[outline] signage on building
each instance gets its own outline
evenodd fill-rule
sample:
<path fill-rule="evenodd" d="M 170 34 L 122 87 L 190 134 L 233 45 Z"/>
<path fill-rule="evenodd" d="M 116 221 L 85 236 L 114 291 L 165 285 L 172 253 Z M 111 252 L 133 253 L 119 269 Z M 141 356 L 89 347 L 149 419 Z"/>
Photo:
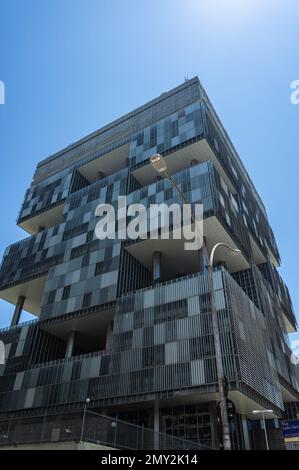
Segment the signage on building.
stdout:
<path fill-rule="evenodd" d="M 299 442 L 299 419 L 293 419 L 295 420 L 290 420 L 282 421 L 282 428 L 285 442 Z"/>

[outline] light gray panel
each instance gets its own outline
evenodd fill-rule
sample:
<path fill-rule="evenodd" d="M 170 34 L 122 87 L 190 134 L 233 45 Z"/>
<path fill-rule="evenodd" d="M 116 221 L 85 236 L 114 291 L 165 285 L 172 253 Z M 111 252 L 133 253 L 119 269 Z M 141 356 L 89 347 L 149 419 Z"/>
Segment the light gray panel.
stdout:
<path fill-rule="evenodd" d="M 31 408 L 33 405 L 34 398 L 36 389 L 34 388 L 32 388 L 27 390 L 26 397 L 25 401 L 24 408 Z"/>
<path fill-rule="evenodd" d="M 15 355 L 16 357 L 22 355 L 25 343 L 25 340 L 20 340 L 18 343 Z"/>
<path fill-rule="evenodd" d="M 188 316 L 198 315 L 200 312 L 200 306 L 199 299 L 198 295 L 187 299 L 188 305 Z"/>
<path fill-rule="evenodd" d="M 73 363 L 71 360 L 64 365 L 63 372 L 62 380 L 63 382 L 67 382 L 70 381 L 72 373 L 72 369 Z"/>
<path fill-rule="evenodd" d="M 24 371 L 20 372 L 19 371 L 16 375 L 15 381 L 13 389 L 14 391 L 16 390 L 20 390 L 22 386 L 22 383 L 24 375 Z"/>
<path fill-rule="evenodd" d="M 28 333 L 29 327 L 30 326 L 26 325 L 22 327 L 20 336 L 20 340 L 25 340 L 26 338 Z"/>
<path fill-rule="evenodd" d="M 88 359 L 84 359 L 81 361 L 81 365 L 80 378 L 82 379 L 86 379 L 90 377 L 90 358 L 86 358 Z"/>
<path fill-rule="evenodd" d="M 204 364 L 203 360 L 198 360 L 194 361 L 191 361 L 191 373 L 192 385 L 200 385 L 205 383 Z"/>
<path fill-rule="evenodd" d="M 132 344 L 132 348 L 140 348 L 142 347 L 143 333 L 143 329 L 139 328 L 140 329 L 135 329 L 133 332 Z"/>
<path fill-rule="evenodd" d="M 165 346 L 165 365 L 177 363 L 177 342 L 173 342 L 169 343 L 166 343 Z"/>
<path fill-rule="evenodd" d="M 12 345 L 12 343 L 6 343 L 5 346 L 5 358 L 6 360 L 9 356 Z"/>
<path fill-rule="evenodd" d="M 154 344 L 156 345 L 165 343 L 165 324 L 161 324 L 157 325 L 154 325 Z"/>

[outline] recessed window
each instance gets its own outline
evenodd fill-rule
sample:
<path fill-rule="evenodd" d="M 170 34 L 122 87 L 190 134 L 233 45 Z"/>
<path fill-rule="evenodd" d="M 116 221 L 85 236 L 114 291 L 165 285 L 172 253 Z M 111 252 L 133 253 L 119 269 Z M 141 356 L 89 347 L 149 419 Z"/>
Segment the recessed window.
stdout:
<path fill-rule="evenodd" d="M 55 298 L 56 290 L 52 290 L 54 291 L 50 291 L 48 295 L 48 302 L 46 303 L 51 304 L 54 302 Z"/>
<path fill-rule="evenodd" d="M 137 146 L 143 145 L 144 139 L 144 135 L 143 131 L 141 132 L 137 135 Z"/>
<path fill-rule="evenodd" d="M 90 292 L 85 294 L 84 293 L 82 308 L 87 308 L 89 307 L 91 303 L 92 293 Z"/>
<path fill-rule="evenodd" d="M 85 267 L 89 265 L 90 255 L 89 253 L 88 253 L 84 255 L 82 261 L 82 267 Z"/>
<path fill-rule="evenodd" d="M 62 299 L 63 300 L 65 300 L 69 298 L 70 292 L 70 287 L 72 286 L 68 285 L 70 286 L 65 286 L 63 290 Z"/>
<path fill-rule="evenodd" d="M 95 276 L 102 274 L 104 271 L 104 262 L 98 262 L 95 267 Z"/>
<path fill-rule="evenodd" d="M 59 225 L 56 225 L 53 229 L 52 236 L 54 236 L 58 234 L 59 229 Z"/>
<path fill-rule="evenodd" d="M 175 137 L 178 136 L 179 132 L 178 123 L 177 119 L 176 121 L 171 122 L 171 137 Z"/>

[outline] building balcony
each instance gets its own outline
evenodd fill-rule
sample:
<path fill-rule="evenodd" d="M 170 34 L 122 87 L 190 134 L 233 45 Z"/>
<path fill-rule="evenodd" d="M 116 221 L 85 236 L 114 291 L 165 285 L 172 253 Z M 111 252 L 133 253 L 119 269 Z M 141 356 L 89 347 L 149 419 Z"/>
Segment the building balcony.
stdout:
<path fill-rule="evenodd" d="M 39 316 L 41 306 L 43 293 L 49 269 L 54 266 L 62 262 L 64 255 L 62 245 L 60 250 L 45 246 L 52 233 L 52 228 L 51 232 L 47 231 L 34 235 L 12 245 L 7 248 L 4 255 L 0 270 L 0 297 L 16 306 L 19 297 L 25 297 L 25 301 L 23 308 L 27 311 L 35 315 Z"/>
<path fill-rule="evenodd" d="M 101 180 L 88 185 L 70 196 L 65 209 L 72 212 L 77 209 L 77 201 L 87 200 L 86 211 L 92 214 L 86 223 L 80 224 L 80 220 L 86 221 L 83 211 L 76 225 L 67 216 L 64 223 L 50 228 L 10 246 L 6 250 L 0 272 L 0 289 L 2 298 L 12 303 L 16 304 L 20 296 L 26 297 L 24 309 L 36 315 L 40 315 L 41 305 L 49 310 L 43 297 L 44 292 L 48 292 L 52 289 L 48 283 L 48 271 L 64 272 L 68 269 L 70 273 L 81 268 L 83 256 L 105 246 L 104 242 L 95 239 L 94 230 L 90 230 L 91 226 L 95 227 L 97 220 L 88 203 L 96 207 L 99 195 L 103 189 Z M 215 262 L 225 262 L 231 272 L 249 267 L 248 262 L 250 249 L 248 237 L 241 216 L 233 206 L 231 196 L 226 186 L 222 186 L 220 176 L 208 161 L 177 173 L 176 177 L 186 188 L 186 193 L 192 203 L 203 202 L 205 214 L 204 231 L 208 249 L 211 250 L 213 245 L 221 240 L 241 249 L 243 254 L 239 257 L 233 258 L 223 251 L 219 250 Z M 151 272 L 150 260 L 153 250 L 162 250 L 166 268 L 164 272 L 167 279 L 175 273 L 185 274 L 198 271 L 198 265 L 193 252 L 183 250 L 183 242 L 179 240 L 149 240 L 129 245 L 125 249 Z M 146 204 L 161 200 L 162 191 L 164 191 L 163 202 L 176 202 L 175 196 L 167 181 L 160 181 L 130 193 L 127 197 L 128 203 L 140 201 Z M 123 176 L 122 182 L 126 184 L 127 169 L 120 171 Z M 78 302 L 72 307 L 74 311 L 80 308 Z M 65 306 L 66 313 L 70 311 L 71 306 Z M 110 242 L 111 247 L 117 244 L 116 240 Z M 114 270 L 119 267 L 115 259 Z M 95 304 L 101 303 L 99 299 L 94 299 Z M 77 239 L 83 239 L 78 247 Z"/>
<path fill-rule="evenodd" d="M 110 178 L 128 167 L 128 162 L 130 145 L 127 141 L 126 143 L 115 146 L 115 148 L 105 150 L 82 162 L 78 165 L 77 170 L 90 184 L 100 179 Z"/>
<path fill-rule="evenodd" d="M 172 144 L 167 146 L 163 144 L 148 148 L 148 142 L 144 146 L 144 150 L 137 162 L 133 159 L 131 165 L 132 174 L 141 186 L 145 186 L 154 182 L 157 176 L 149 161 L 150 155 L 159 152 L 164 158 L 170 175 L 173 175 L 189 167 L 191 163 L 195 161 L 199 162 L 210 161 L 215 166 L 216 170 L 232 195 L 236 195 L 240 200 L 240 208 L 244 209 L 241 202 L 243 198 L 248 206 L 244 210 L 243 215 L 247 225 L 254 254 L 260 264 L 270 256 L 276 266 L 280 264 L 280 259 L 274 236 L 268 221 L 265 209 L 242 163 L 211 107 L 206 98 L 205 104 L 197 103 L 199 115 L 199 124 L 193 126 L 186 132 L 179 133 L 177 137 L 171 140 Z"/>
<path fill-rule="evenodd" d="M 297 328 L 297 322 L 288 288 L 287 287 L 279 273 L 275 267 L 271 262 L 267 262 L 260 265 L 258 267 L 265 278 L 269 283 L 271 287 L 276 293 L 279 299 L 280 303 L 285 325 L 285 330 L 289 333 L 296 332 Z"/>
<path fill-rule="evenodd" d="M 210 162 L 206 161 L 175 173 L 174 177 L 189 202 L 194 206 L 200 202 L 203 206 L 203 234 L 208 252 L 210 252 L 215 244 L 221 241 L 243 252 L 240 256 L 234 257 L 224 249 L 219 249 L 216 253 L 215 263 L 223 263 L 231 273 L 237 271 L 249 268 L 249 260 L 251 256 L 250 243 L 246 227 L 235 200 L 215 168 Z M 147 233 L 134 241 L 126 241 L 125 248 L 129 253 L 151 272 L 153 255 L 156 251 L 161 253 L 162 275 L 162 280 L 170 279 L 178 274 L 187 274 L 201 270 L 200 257 L 195 251 L 184 250 L 185 239 L 174 239 L 174 233 L 177 229 L 170 228 L 169 239 L 153 239 L 150 235 L 150 229 L 153 218 L 148 210 L 146 224 Z M 181 207 L 181 202 L 171 184 L 168 180 L 160 180 L 134 191 L 127 196 L 127 204 L 141 202 L 147 209 L 152 204 L 166 203 L 169 208 L 174 203 L 178 203 Z M 158 228 L 162 230 L 162 220 L 158 219 Z"/>
<path fill-rule="evenodd" d="M 62 223 L 62 218 L 64 203 L 69 193 L 72 180 L 72 168 L 68 168 L 60 173 L 51 176 L 37 183 L 34 180 L 26 192 L 23 204 L 19 214 L 17 224 L 30 234 L 35 234 L 57 224 Z"/>

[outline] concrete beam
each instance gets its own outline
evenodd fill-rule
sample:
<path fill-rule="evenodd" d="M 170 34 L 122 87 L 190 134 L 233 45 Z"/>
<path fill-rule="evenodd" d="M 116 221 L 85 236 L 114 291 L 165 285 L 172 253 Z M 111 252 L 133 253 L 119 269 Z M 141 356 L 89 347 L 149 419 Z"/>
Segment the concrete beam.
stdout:
<path fill-rule="evenodd" d="M 153 279 L 155 282 L 159 282 L 161 279 L 161 252 L 157 251 L 156 250 L 153 254 L 152 261 L 153 270 L 152 268 L 153 274 Z"/>
<path fill-rule="evenodd" d="M 70 331 L 69 335 L 68 333 L 67 344 L 66 349 L 65 358 L 69 358 L 72 357 L 74 348 L 74 344 L 76 333 L 75 331 Z"/>

